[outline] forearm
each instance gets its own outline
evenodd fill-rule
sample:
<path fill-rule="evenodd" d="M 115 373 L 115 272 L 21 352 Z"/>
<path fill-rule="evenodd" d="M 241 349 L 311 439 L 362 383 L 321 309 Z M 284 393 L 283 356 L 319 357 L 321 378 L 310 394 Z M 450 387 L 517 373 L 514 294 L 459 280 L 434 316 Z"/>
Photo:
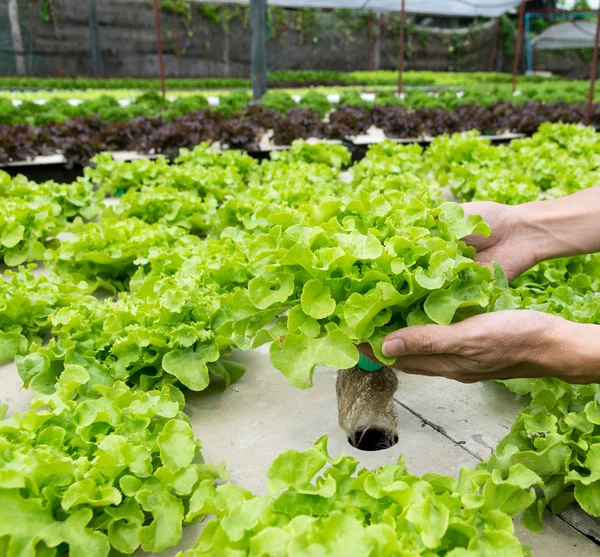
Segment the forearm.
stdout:
<path fill-rule="evenodd" d="M 600 325 L 574 323 L 565 320 L 553 333 L 548 346 L 539 352 L 540 363 L 549 370 L 551 375 L 570 383 L 600 383 Z"/>
<path fill-rule="evenodd" d="M 521 236 L 523 241 L 529 243 L 535 254 L 538 262 L 555 258 L 593 253 L 600 251 L 600 185 L 560 199 L 529 203 L 515 207 L 515 213 L 522 226 Z"/>

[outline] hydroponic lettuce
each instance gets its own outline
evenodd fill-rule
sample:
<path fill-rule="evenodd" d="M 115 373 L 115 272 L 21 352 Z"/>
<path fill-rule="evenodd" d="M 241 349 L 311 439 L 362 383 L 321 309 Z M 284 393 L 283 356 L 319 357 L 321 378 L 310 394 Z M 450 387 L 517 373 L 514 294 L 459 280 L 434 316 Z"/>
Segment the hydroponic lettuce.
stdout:
<path fill-rule="evenodd" d="M 45 333 L 50 331 L 50 318 L 57 309 L 69 306 L 79 300 L 86 299 L 91 289 L 86 282 L 75 284 L 53 275 L 45 276 L 35 276 L 32 272 L 36 265 L 32 265 L 28 268 L 20 267 L 17 272 L 6 271 L 3 281 L 0 277 L 0 364 L 12 359 L 19 354 L 24 355 L 32 343 L 40 344 Z"/>
<path fill-rule="evenodd" d="M 40 198 L 29 201 L 14 197 L 0 197 L 0 258 L 7 266 L 17 266 L 30 261 L 41 260 L 45 250 L 45 241 L 62 230 L 65 221 L 61 217 L 61 207 L 57 203 Z"/>
<path fill-rule="evenodd" d="M 171 187 L 159 186 L 144 186 L 139 190 L 131 189 L 119 199 L 119 203 L 114 208 L 115 215 L 122 217 L 135 217 L 147 223 L 152 224 L 158 223 L 182 228 L 193 234 L 204 235 L 210 231 L 211 219 L 216 212 L 218 205 L 217 200 L 211 196 L 201 197 L 193 191 L 180 191 Z"/>
<path fill-rule="evenodd" d="M 600 140 L 593 128 L 585 128 L 571 124 L 543 124 L 531 138 L 514 140 L 507 146 L 492 147 L 487 139 L 481 138 L 477 132 L 437 138 L 425 154 L 425 161 L 441 184 L 450 186 L 454 195 L 463 201 L 474 201 L 485 200 L 514 205 L 535 200 L 565 196 L 585 188 L 594 186 L 600 182 Z"/>
<path fill-rule="evenodd" d="M 442 199 L 441 189 L 437 181 L 431 178 L 429 170 L 423 163 L 423 149 L 418 145 L 399 145 L 387 140 L 371 147 L 364 158 L 351 168 L 352 179 L 351 192 L 364 191 L 372 193 L 381 193 L 391 190 L 405 192 L 409 192 L 413 195 L 417 195 L 430 206 L 435 207 L 441 203 Z"/>
<path fill-rule="evenodd" d="M 8 556 L 34 557 L 39 555 L 52 556 L 68 551 L 70 557 L 107 557 L 112 550 L 131 555 L 139 546 L 146 551 L 159 552 L 178 543 L 192 494 L 200 487 L 228 477 L 223 467 L 204 464 L 188 418 L 183 412 L 184 398 L 177 388 L 166 386 L 160 390 L 133 391 L 120 381 L 110 385 L 96 385 L 90 398 L 82 400 L 75 397 L 91 377 L 82 366 L 69 365 L 64 370 L 52 394 L 36 396 L 27 412 L 0 420 L 0 554 Z"/>
<path fill-rule="evenodd" d="M 94 193 L 92 183 L 83 179 L 70 184 L 58 184 L 54 182 L 37 183 L 29 181 L 22 175 L 12 178 L 6 172 L 0 171 L 0 257 L 7 266 L 16 266 L 26 262 L 41 260 L 45 250 L 45 244 L 51 237 L 68 228 L 69 221 L 77 215 L 89 220 L 99 212 L 98 196 Z"/>
<path fill-rule="evenodd" d="M 462 474 L 458 483 L 436 477 L 412 478 L 402 467 L 355 475 L 349 460 L 330 462 L 317 445 L 307 460 L 322 462 L 307 480 L 305 460 L 296 453 L 277 461 L 271 473 L 274 494 L 260 499 L 232 486 L 214 489 L 212 472 L 189 491 L 169 493 L 183 505 L 184 519 L 172 499 L 137 494 L 138 481 L 121 485 L 121 475 L 97 474 L 104 436 L 154 435 L 154 421 L 179 420 L 156 411 L 147 424 L 137 411 L 137 397 L 180 399 L 176 387 L 202 390 L 215 378 L 228 385 L 245 371 L 231 356 L 232 347 L 247 349 L 272 340 L 271 358 L 295 386 L 308 387 L 315 363 L 348 368 L 359 358 L 354 344 L 367 341 L 378 351 L 384 333 L 416 323 L 450 323 L 476 313 L 511 306 L 535 308 L 585 322 L 598 322 L 599 267 L 596 255 L 542 264 L 519 279 L 510 291 L 503 277 L 477 265 L 460 237 L 488 230 L 477 216 L 465 219 L 459 206 L 440 202 L 440 183 L 453 185 L 463 199 L 496 199 L 511 203 L 560 194 L 592 184 L 596 163 L 596 134 L 582 128 L 554 126 L 533 137 L 496 150 L 472 135 L 436 139 L 428 151 L 387 142 L 371 149 L 367 157 L 350 169 L 351 181 L 340 180 L 339 171 L 349 161 L 346 149 L 296 143 L 291 152 L 260 164 L 241 153 L 221 153 L 204 145 L 182 153 L 172 165 L 165 159 L 120 163 L 105 155 L 71 188 L 49 182 L 38 189 L 20 178 L 5 183 L 0 214 L 0 236 L 11 261 L 37 257 L 47 247 L 45 259 L 55 273 L 44 279 L 22 270 L 0 286 L 0 357 L 18 354 L 17 365 L 25 385 L 39 393 L 35 409 L 0 433 L 0 443 L 13 443 L 0 459 L 14 458 L 0 475 L 0 489 L 10 490 L 1 522 L 11 533 L 1 537 L 0 549 L 28 555 L 34 533 L 43 532 L 39 550 L 51 555 L 68 547 L 70 552 L 126 548 L 161 548 L 176 541 L 182 520 L 194 521 L 209 511 L 219 517 L 211 533 L 205 534 L 195 551 L 202 554 L 302 551 L 314 544 L 321 553 L 339 554 L 335 539 L 349 547 L 394 549 L 403 555 L 473 557 L 507 548 L 508 555 L 521 556 L 508 516 L 529 506 L 524 523 L 539 531 L 541 511 L 546 504 L 558 512 L 575 499 L 590 513 L 597 513 L 596 388 L 567 386 L 553 380 L 519 382 L 510 388 L 534 394 L 532 403 L 486 468 Z M 14 466 L 55 444 L 59 453 L 35 460 L 40 475 L 65 459 L 86 477 L 43 477 L 39 488 L 12 486 Z M 94 214 L 98 196 L 122 191 L 129 191 L 114 209 L 107 209 L 97 222 L 82 224 Z M 110 515 L 118 496 L 132 500 L 144 510 L 129 517 Z M 166 456 L 148 440 L 154 477 L 161 482 Z M 79 490 L 63 503 L 70 484 L 89 479 L 97 483 L 86 500 Z M 121 294 L 102 301 L 87 294 L 101 285 Z M 30 530 L 22 519 L 33 507 L 45 517 Z M 104 408 L 94 423 L 87 421 L 86 399 Z M 57 231 L 73 229 L 78 236 L 54 244 L 47 242 Z M 112 421 L 125 412 L 138 413 L 117 433 Z M 160 514 L 144 506 L 156 504 L 167 510 L 165 529 Z M 162 139 L 171 146 L 180 130 L 179 124 Z M 125 406 L 113 405 L 116 391 L 127 393 Z M 328 464 L 332 466 L 319 481 L 311 479 Z M 582 181 L 573 157 L 590 176 Z M 437 126 L 437 112 L 427 112 L 427 121 Z M 389 495 L 366 486 L 368 477 Z M 415 116 L 397 115 L 411 125 Z M 529 488 L 539 484 L 539 500 Z M 536 152 L 548 140 L 556 145 Z"/>
<path fill-rule="evenodd" d="M 141 159 L 132 162 L 115 161 L 108 152 L 94 157 L 95 168 L 88 167 L 84 170 L 86 178 L 97 185 L 103 195 L 112 195 L 132 189 L 140 189 L 144 186 L 162 186 L 182 191 L 187 190 L 195 192 L 201 196 L 211 195 L 221 201 L 228 195 L 233 195 L 244 190 L 248 179 L 258 166 L 257 162 L 246 154 L 234 151 L 221 152 L 210 147 L 206 142 L 197 146 L 192 150 L 182 149 L 178 158 L 171 165 L 165 157 L 159 157 L 155 160 Z"/>
<path fill-rule="evenodd" d="M 29 180 L 21 174 L 11 179 L 9 174 L 0 170 L 0 198 L 18 198 L 28 202 L 35 201 L 43 201 L 57 203 L 61 208 L 61 215 L 69 220 L 78 215 L 88 220 L 94 218 L 99 210 L 99 197 L 94 191 L 92 183 L 88 180 L 81 178 L 72 183 L 60 184 L 53 181 L 38 183 Z"/>
<path fill-rule="evenodd" d="M 339 179 L 339 173 L 337 169 L 324 163 L 312 163 L 301 161 L 287 162 L 275 160 L 263 162 L 260 167 L 260 171 L 251 177 L 249 181 L 249 188 L 236 198 L 260 204 L 267 202 L 283 208 L 296 208 L 305 203 L 316 202 L 330 195 L 338 195 L 343 192 L 346 186 Z"/>
<path fill-rule="evenodd" d="M 531 405 L 520 414 L 509 435 L 500 443 L 489 461 L 481 464 L 481 468 L 505 474 L 510 466 L 521 464 L 540 476 L 543 481 L 537 502 L 529 508 L 524 516 L 523 521 L 526 526 L 539 533 L 543 531 L 542 514 L 547 505 L 553 513 L 559 514 L 567 509 L 576 501 L 585 511 L 593 516 L 600 516 L 600 442 L 600 389 L 598 385 L 573 386 L 555 379 L 540 379 L 527 385 L 532 397 Z"/>
<path fill-rule="evenodd" d="M 510 390 L 521 395 L 530 394 L 532 398 L 530 406 L 520 414 L 510 434 L 500 443 L 490 461 L 482 466 L 503 471 L 513 463 L 523 463 L 541 476 L 544 482 L 537 501 L 524 516 L 524 524 L 536 532 L 543 531 L 542 514 L 547 505 L 552 512 L 559 514 L 576 502 L 589 514 L 600 517 L 598 494 L 600 490 L 599 459 L 600 414 L 598 404 L 600 391 L 597 385 L 573 386 L 555 379 L 517 379 L 503 382 Z M 524 274 L 513 283 L 512 287 L 522 306 L 552 313 L 573 321 L 600 324 L 600 254 L 545 261 Z"/>
<path fill-rule="evenodd" d="M 57 249 L 46 253 L 45 261 L 48 268 L 60 275 L 90 282 L 111 290 L 126 290 L 128 281 L 139 265 L 144 264 L 152 251 L 164 247 L 173 246 L 185 232 L 182 228 L 165 226 L 161 224 L 150 225 L 136 218 L 122 219 L 108 215 L 98 222 L 80 223 L 72 227 L 73 238 L 62 241 Z"/>
<path fill-rule="evenodd" d="M 8 118 L 3 118 L 3 104 L 0 98 L 0 121 L 20 121 L 20 113 L 26 113 L 32 109 L 49 111 L 28 121 L 36 126 L 0 124 L 0 162 L 23 160 L 58 152 L 72 163 L 85 164 L 99 152 L 122 150 L 165 155 L 174 159 L 181 148 L 192 148 L 203 141 L 255 151 L 268 130 L 273 129 L 273 141 L 280 145 L 290 145 L 295 139 L 317 138 L 344 139 L 368 128 L 372 123 L 383 130 L 388 137 L 419 138 L 475 130 L 487 135 L 511 131 L 532 134 L 545 122 L 581 123 L 586 109 L 579 101 L 583 95 L 572 95 L 574 103 L 529 101 L 519 105 L 511 101 L 526 97 L 515 97 L 505 88 L 506 101 L 498 101 L 499 92 L 493 89 L 484 95 L 466 93 L 460 98 L 452 91 L 435 95 L 423 91 L 410 93 L 409 100 L 402 100 L 389 91 L 378 94 L 375 105 L 358 111 L 352 106 L 343 107 L 329 122 L 323 120 L 323 114 L 331 107 L 325 96 L 315 92 L 309 93 L 298 105 L 290 98 L 272 104 L 283 110 L 284 105 L 292 107 L 285 115 L 262 105 L 248 105 L 250 98 L 245 91 L 233 92 L 221 97 L 219 106 L 214 110 L 202 109 L 202 97 L 181 99 L 168 104 L 156 93 L 145 94 L 124 109 L 113 99 L 104 105 L 95 107 L 90 103 L 81 113 L 65 101 L 50 101 L 42 108 L 28 101 L 16 109 L 8 103 Z M 600 120 L 600 104 L 593 107 L 590 124 L 597 125 Z M 197 110 L 187 112 L 196 105 Z"/>
<path fill-rule="evenodd" d="M 310 388 L 313 368 L 319 363 L 342 369 L 352 367 L 359 360 L 355 344 L 369 342 L 382 362 L 392 362 L 381 353 L 381 341 L 387 333 L 407 325 L 430 323 L 448 324 L 476 313 L 510 305 L 505 280 L 495 281 L 492 271 L 473 262 L 474 251 L 459 240 L 470 233 L 488 234 L 489 229 L 479 216 L 465 217 L 460 205 L 445 203 L 433 210 L 417 197 L 392 190 L 381 195 L 363 193 L 353 198 L 323 200 L 317 207 L 304 207 L 304 214 L 272 213 L 268 219 L 274 224 L 268 233 L 256 236 L 247 248 L 254 278 L 248 283 L 248 299 L 259 311 L 271 308 L 290 311 L 273 328 L 261 334 L 256 344 L 273 339 L 270 351 L 273 364 L 285 374 L 292 384 L 300 388 Z"/>
<path fill-rule="evenodd" d="M 519 296 L 522 306 L 551 313 L 576 322 L 600 324 L 600 253 L 590 255 L 565 258 L 541 263 L 518 278 L 512 285 L 513 291 Z"/>
<path fill-rule="evenodd" d="M 202 240 L 188 236 L 189 242 L 176 248 L 168 248 L 151 255 L 129 282 L 131 292 L 103 301 L 86 299 L 59 309 L 50 318 L 53 337 L 46 346 L 34 347 L 30 354 L 17 360 L 18 370 L 26 386 L 40 392 L 49 393 L 65 366 L 75 364 L 83 366 L 97 382 L 109 385 L 118 379 L 146 390 L 160 386 L 174 384 L 198 391 L 205 389 L 212 378 L 220 377 L 226 386 L 243 376 L 245 367 L 229 358 L 232 346 L 248 347 L 250 341 L 243 335 L 254 335 L 272 320 L 276 310 L 250 313 L 245 320 L 242 313 L 248 309 L 238 303 L 250 278 L 247 261 L 230 240 Z"/>
<path fill-rule="evenodd" d="M 290 150 L 280 151 L 273 151 L 270 159 L 283 162 L 294 162 L 323 163 L 335 169 L 340 170 L 344 167 L 349 165 L 351 158 L 350 152 L 344 147 L 340 145 L 331 145 L 321 142 L 311 144 L 301 140 L 297 140 L 291 143 Z"/>
<path fill-rule="evenodd" d="M 521 557 L 531 555 L 515 537 L 511 517 L 526 508 L 536 497 L 532 487 L 540 482 L 539 477 L 522 465 L 513 466 L 503 477 L 499 472 L 475 471 L 463 467 L 458 480 L 430 473 L 419 478 L 408 473 L 402 459 L 396 465 L 385 465 L 375 471 L 359 468 L 359 463 L 351 457 L 331 458 L 327 452 L 327 438 L 323 437 L 305 452 L 285 451 L 273 462 L 267 474 L 270 495 L 256 497 L 243 488 L 230 484 L 215 487 L 212 481 L 205 481 L 191 498 L 187 520 L 213 513 L 217 519 L 208 523 L 194 548 L 184 553 L 186 557 L 222 556 L 255 557 L 303 557 L 307 555 L 361 557 L 369 556 L 406 557 L 476 557 L 484 555 L 502 555 L 508 557 Z"/>

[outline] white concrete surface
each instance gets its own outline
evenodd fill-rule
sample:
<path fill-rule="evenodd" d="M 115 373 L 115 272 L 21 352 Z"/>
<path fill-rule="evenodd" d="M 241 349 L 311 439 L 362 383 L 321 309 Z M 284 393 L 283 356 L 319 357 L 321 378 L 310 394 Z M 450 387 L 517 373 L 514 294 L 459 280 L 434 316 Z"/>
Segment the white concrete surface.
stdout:
<path fill-rule="evenodd" d="M 32 392 L 23 388 L 21 380 L 17 372 L 16 365 L 12 361 L 0 366 L 0 404 L 7 404 L 9 407 L 9 414 L 11 415 L 16 412 L 22 413 L 27 410 L 30 402 L 33 396 Z"/>

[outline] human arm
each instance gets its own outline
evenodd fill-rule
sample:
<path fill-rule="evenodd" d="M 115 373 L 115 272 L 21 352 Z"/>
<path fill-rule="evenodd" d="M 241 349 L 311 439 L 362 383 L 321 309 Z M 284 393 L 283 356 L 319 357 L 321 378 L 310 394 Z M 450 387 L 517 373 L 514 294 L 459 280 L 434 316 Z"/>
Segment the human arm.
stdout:
<path fill-rule="evenodd" d="M 553 315 L 527 310 L 510 310 L 476 316 L 452 325 L 428 325 L 407 327 L 390 334 L 384 339 L 383 350 L 385 355 L 398 357 L 392 367 L 407 373 L 434 376 L 441 376 L 468 383 L 484 380 L 539 377 L 556 377 L 571 383 L 585 383 L 600 382 L 600 325 L 574 323 Z M 362 345 L 361 350 L 369 356 L 374 357 L 369 348 Z"/>
<path fill-rule="evenodd" d="M 477 251 L 476 261 L 489 266 L 494 262 L 499 263 L 510 281 L 541 261 L 562 257 L 592 253 L 600 251 L 600 185 L 563 198 L 545 201 L 538 201 L 516 206 L 510 206 L 489 202 L 476 202 L 464 204 L 465 213 L 480 214 L 490 226 L 492 231 L 489 237 L 475 235 L 464 238 L 465 242 L 475 247 Z"/>

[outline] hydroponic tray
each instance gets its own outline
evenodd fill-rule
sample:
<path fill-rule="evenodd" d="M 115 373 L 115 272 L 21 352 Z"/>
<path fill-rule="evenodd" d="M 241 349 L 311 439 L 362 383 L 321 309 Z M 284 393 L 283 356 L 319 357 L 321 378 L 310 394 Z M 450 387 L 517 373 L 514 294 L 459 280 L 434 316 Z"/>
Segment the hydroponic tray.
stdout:
<path fill-rule="evenodd" d="M 374 138 L 366 135 L 364 136 L 358 136 L 355 138 L 347 140 L 350 143 L 357 146 L 366 146 L 379 143 L 385 139 L 401 144 L 412 144 L 416 143 L 423 144 L 429 144 L 435 139 L 434 137 L 412 138 L 397 138 L 387 137 L 383 138 L 379 137 Z M 507 134 L 495 135 L 482 135 L 477 137 L 477 139 L 488 140 L 493 143 L 508 142 L 520 138 L 526 137 L 526 134 L 516 133 L 505 133 Z"/>
<path fill-rule="evenodd" d="M 285 449 L 304 450 L 321 436 L 328 435 L 330 452 L 334 457 L 343 452 L 357 458 L 363 466 L 371 468 L 394 462 L 403 453 L 410 472 L 417 474 L 430 472 L 456 476 L 462 466 L 474 467 L 507 432 L 517 413 L 526 406 L 526 401 L 512 395 L 504 387 L 492 383 L 465 385 L 442 379 L 400 375 L 400 385 L 395 398 L 398 411 L 399 443 L 391 449 L 377 452 L 362 452 L 351 447 L 338 425 L 335 391 L 335 370 L 320 366 L 315 373 L 313 389 L 298 391 L 269 362 L 268 347 L 248 352 L 235 352 L 235 358 L 248 366 L 244 377 L 225 391 L 215 387 L 199 393 L 186 392 L 186 412 L 190 416 L 196 437 L 202 441 L 205 461 L 216 463 L 226 461 L 233 481 L 260 494 L 266 491 L 266 472 L 271 462 Z M 521 542 L 533 547 L 533 557 L 592 557 L 600 554 L 600 547 L 571 524 L 584 516 L 580 510 L 565 518 L 547 516 L 545 533 L 540 536 L 527 531 L 516 521 L 516 529 Z M 26 411 L 31 394 L 21 388 L 15 365 L 11 363 L 0 367 L 0 373 L 3 379 L 0 402 L 10 404 L 10 411 Z M 192 546 L 203 526 L 199 524 L 186 528 L 181 544 L 159 555 L 169 557 Z"/>
<path fill-rule="evenodd" d="M 32 166 L 63 165 L 67 163 L 67 159 L 61 154 L 53 154 L 55 155 L 42 156 L 38 156 L 33 159 L 21 161 L 14 161 L 6 163 L 0 165 L 1 168 L 12 168 Z M 113 151 L 111 154 L 115 160 L 130 161 L 145 158 L 154 159 L 158 155 L 141 153 L 133 151 Z"/>

